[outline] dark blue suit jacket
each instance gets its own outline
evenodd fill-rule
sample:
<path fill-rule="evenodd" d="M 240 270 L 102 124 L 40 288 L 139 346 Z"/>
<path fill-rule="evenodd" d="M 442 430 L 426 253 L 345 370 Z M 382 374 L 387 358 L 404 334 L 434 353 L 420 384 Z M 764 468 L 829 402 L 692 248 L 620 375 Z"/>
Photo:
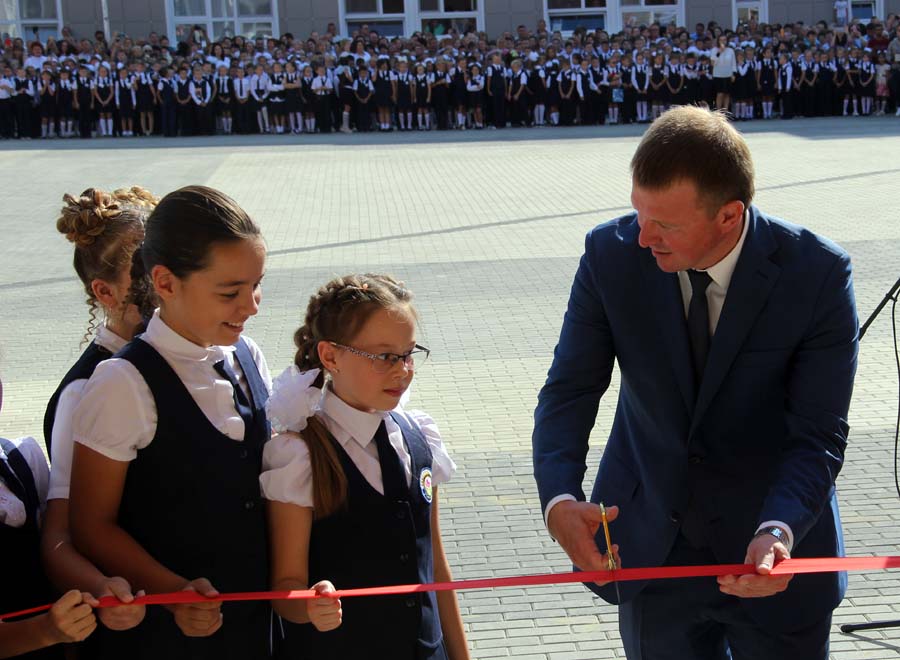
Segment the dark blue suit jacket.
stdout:
<path fill-rule="evenodd" d="M 835 556 L 844 553 L 834 483 L 842 465 L 848 432 L 847 418 L 857 360 L 858 328 L 849 257 L 840 247 L 806 230 L 750 208 L 748 234 L 731 280 L 699 390 L 694 379 L 682 297 L 676 275 L 660 271 L 649 250 L 639 248 L 637 214 L 630 214 L 596 227 L 588 235 L 547 381 L 540 394 L 533 438 L 534 466 L 542 509 L 556 496 L 567 492 L 582 500 L 589 438 L 601 398 L 609 385 L 614 361 L 619 361 L 621 384 L 615 417 L 590 500 L 622 507 L 611 528 L 625 567 L 662 566 L 686 515 L 701 522 L 715 556 L 722 563 L 742 563 L 751 538 L 761 521 L 780 520 L 790 525 L 795 536 L 793 557 Z M 778 630 L 798 629 L 819 620 L 842 600 L 846 585 L 846 574 L 795 576 L 786 592 L 769 598 L 742 600 L 756 622 Z M 621 600 L 633 598 L 643 583 L 621 583 Z M 615 588 L 588 585 L 609 602 L 615 602 Z M 598 547 L 606 549 L 599 532 Z"/>

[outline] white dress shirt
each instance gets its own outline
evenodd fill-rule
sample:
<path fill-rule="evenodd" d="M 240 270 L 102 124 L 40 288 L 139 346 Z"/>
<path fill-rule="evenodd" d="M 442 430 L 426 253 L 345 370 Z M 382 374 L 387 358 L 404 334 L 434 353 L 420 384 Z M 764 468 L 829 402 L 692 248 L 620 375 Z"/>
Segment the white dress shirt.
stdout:
<path fill-rule="evenodd" d="M 137 451 L 149 445 L 155 435 L 157 426 L 157 412 L 153 396 L 143 377 L 133 364 L 121 358 L 112 358 L 101 363 L 83 389 L 81 399 L 75 408 L 72 421 L 74 440 L 114 460 L 131 462 L 137 455 Z M 215 371 L 214 364 L 224 359 L 233 369 L 243 390 L 249 395 L 246 379 L 236 359 L 234 346 L 217 346 L 203 347 L 189 341 L 167 326 L 161 319 L 157 309 L 141 339 L 159 352 L 182 382 L 200 409 L 215 428 L 233 440 L 242 441 L 244 437 L 244 424 L 234 405 L 232 385 Z M 271 389 L 271 378 L 264 358 L 256 343 L 244 336 L 253 359 L 267 388 Z"/>
<path fill-rule="evenodd" d="M 50 454 L 51 466 L 47 499 L 69 499 L 69 493 L 73 448 L 73 414 L 89 379 L 78 379 L 69 383 L 61 392 L 58 400 L 54 422 L 51 433 L 51 450 Z M 114 355 L 125 346 L 127 341 L 113 332 L 104 325 L 98 328 L 94 342 Z"/>
<path fill-rule="evenodd" d="M 49 471 L 43 452 L 35 439 L 30 437 L 26 437 L 11 441 L 19 450 L 32 472 L 42 512 L 45 507 L 48 489 Z M 27 520 L 27 514 L 24 503 L 8 488 L 4 480 L 0 477 L 0 522 L 14 528 L 22 528 Z M 0 460 L 6 461 L 7 456 L 1 447 L 0 450 Z"/>
<path fill-rule="evenodd" d="M 390 443 L 399 457 L 408 483 L 412 483 L 411 459 L 399 427 L 387 411 L 368 413 L 349 406 L 326 386 L 316 413 L 371 486 L 383 495 L 384 489 L 377 447 L 373 437 L 383 419 Z M 266 444 L 263 454 L 263 471 L 260 477 L 262 494 L 266 499 L 293 504 L 304 507 L 313 507 L 313 479 L 308 447 L 297 433 L 287 432 L 275 436 Z M 436 424 L 430 416 L 418 411 L 403 412 L 399 406 L 394 412 L 405 414 L 420 426 L 433 456 L 432 468 L 432 482 L 435 486 L 450 481 L 457 467 L 446 451 Z"/>
<path fill-rule="evenodd" d="M 744 245 L 748 230 L 749 222 L 745 213 L 742 232 L 738 241 L 729 253 L 717 263 L 704 271 L 708 273 L 712 281 L 707 288 L 706 292 L 709 314 L 710 338 L 714 336 L 722 311 L 730 282 Z M 677 275 L 683 300 L 685 317 L 687 317 L 692 296 L 692 289 L 687 271 L 678 271 Z M 764 521 L 756 530 L 771 526 L 776 526 L 785 530 L 787 534 L 787 540 L 785 544 L 790 552 L 793 546 L 793 534 L 791 528 L 783 521 Z M 552 507 L 561 501 L 576 500 L 573 494 L 561 494 L 551 499 L 545 510 L 545 525 Z"/>

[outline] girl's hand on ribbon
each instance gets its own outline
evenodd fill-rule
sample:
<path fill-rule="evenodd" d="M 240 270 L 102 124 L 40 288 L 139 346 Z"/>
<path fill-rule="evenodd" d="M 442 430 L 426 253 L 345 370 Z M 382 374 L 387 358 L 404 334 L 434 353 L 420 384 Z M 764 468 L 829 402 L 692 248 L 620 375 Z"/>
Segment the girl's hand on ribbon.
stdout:
<path fill-rule="evenodd" d="M 183 604 L 177 604 L 168 606 L 174 615 L 176 624 L 187 637 L 206 637 L 215 633 L 222 625 L 221 602 L 217 601 Z M 212 598 L 217 597 L 219 593 L 206 578 L 200 578 L 190 581 L 182 591 L 194 591 L 204 596 Z"/>
<path fill-rule="evenodd" d="M 771 596 L 786 590 L 793 575 L 789 574 L 773 576 L 769 575 L 776 563 L 782 560 L 791 558 L 786 546 L 773 536 L 765 534 L 753 539 L 748 547 L 744 562 L 756 566 L 757 575 L 730 576 L 721 576 L 717 578 L 721 592 L 743 598 L 757 598 Z"/>
<path fill-rule="evenodd" d="M 128 630 L 138 625 L 145 618 L 145 605 L 130 605 L 136 596 L 131 593 L 130 584 L 122 577 L 112 577 L 107 580 L 103 590 L 96 597 L 114 596 L 124 604 L 120 606 L 103 608 L 98 610 L 97 616 L 106 628 L 116 631 Z M 145 595 L 143 590 L 135 594 L 139 597 Z"/>
<path fill-rule="evenodd" d="M 328 598 L 316 598 L 308 601 L 307 611 L 310 621 L 318 631 L 325 632 L 338 628 L 342 622 L 342 611 L 340 598 L 330 597 Z M 337 591 L 332 583 L 326 580 L 317 583 L 311 587 L 318 595 L 326 595 Z"/>
<path fill-rule="evenodd" d="M 48 646 L 59 643 L 68 643 L 84 641 L 96 628 L 96 619 L 92 608 L 98 605 L 98 601 L 90 593 L 71 590 L 61 597 L 44 616 L 45 629 L 44 636 Z"/>
<path fill-rule="evenodd" d="M 597 504 L 564 500 L 554 505 L 548 517 L 548 529 L 575 565 L 582 571 L 605 571 L 609 569 L 608 557 L 599 551 L 595 538 L 602 524 L 601 508 Z M 615 506 L 606 507 L 606 514 L 608 522 L 615 521 L 620 510 Z M 611 551 L 616 560 L 616 565 L 621 566 L 618 553 L 618 545 L 613 544 Z M 608 582 L 598 582 L 598 585 L 602 586 Z"/>

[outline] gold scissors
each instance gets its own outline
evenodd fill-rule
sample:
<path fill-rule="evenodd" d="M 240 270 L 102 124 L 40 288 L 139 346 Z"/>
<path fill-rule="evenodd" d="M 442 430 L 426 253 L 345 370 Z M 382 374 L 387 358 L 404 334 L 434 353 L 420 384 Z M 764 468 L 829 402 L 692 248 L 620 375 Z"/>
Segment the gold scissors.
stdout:
<path fill-rule="evenodd" d="M 609 524 L 606 511 L 604 504 L 600 501 L 599 505 L 601 513 L 601 518 L 607 550 L 607 569 L 614 572 L 618 568 L 613 549 L 609 528 Z M 621 604 L 621 600 L 618 582 L 615 582 L 614 584 L 618 600 Z"/>

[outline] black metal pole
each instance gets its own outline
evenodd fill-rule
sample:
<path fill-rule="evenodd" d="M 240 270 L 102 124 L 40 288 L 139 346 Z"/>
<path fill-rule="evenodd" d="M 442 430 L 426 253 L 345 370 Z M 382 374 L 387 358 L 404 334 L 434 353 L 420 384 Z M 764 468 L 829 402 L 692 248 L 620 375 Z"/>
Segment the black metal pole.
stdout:
<path fill-rule="evenodd" d="M 900 288 L 900 279 L 898 279 L 879 304 L 860 329 L 859 338 L 861 341 L 868 328 L 886 305 L 889 300 L 895 299 L 897 293 Z"/>
<path fill-rule="evenodd" d="M 889 620 L 887 621 L 879 621 L 856 624 L 844 624 L 840 626 L 841 633 L 849 633 L 860 631 L 900 627 L 900 620 Z M 900 279 L 898 279 L 869 317 L 860 329 L 859 338 L 861 341 L 869 327 L 885 306 L 889 300 L 897 300 L 898 290 L 900 287 Z"/>

